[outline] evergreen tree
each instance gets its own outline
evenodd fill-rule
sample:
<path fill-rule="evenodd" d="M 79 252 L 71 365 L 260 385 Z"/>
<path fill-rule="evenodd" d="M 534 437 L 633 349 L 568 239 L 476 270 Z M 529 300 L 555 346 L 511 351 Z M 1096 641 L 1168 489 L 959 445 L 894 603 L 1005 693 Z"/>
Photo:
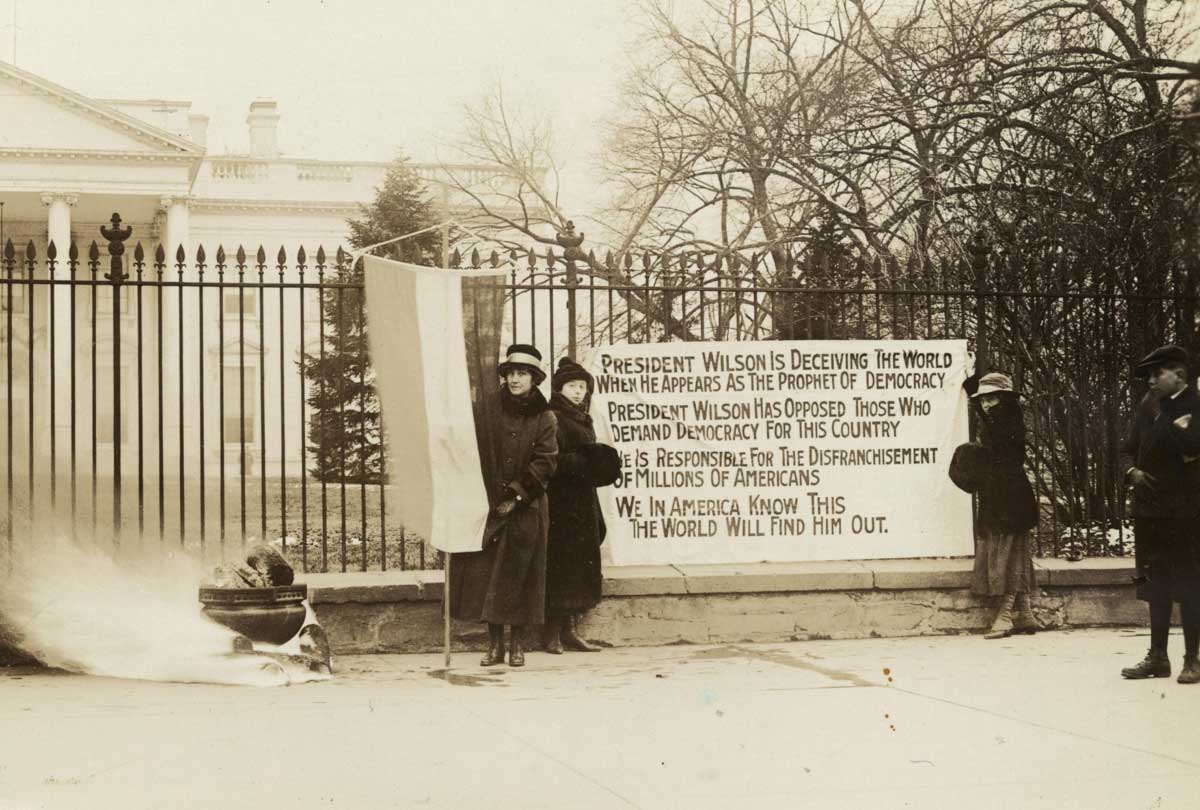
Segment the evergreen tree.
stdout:
<path fill-rule="evenodd" d="M 326 278 L 326 283 L 354 285 L 324 290 L 320 311 L 324 322 L 324 354 L 310 353 L 305 356 L 305 375 L 311 385 L 307 402 L 312 409 L 308 437 L 316 464 L 310 471 L 319 481 L 379 482 L 382 470 L 382 436 L 379 404 L 370 363 L 365 304 L 362 294 L 363 268 L 361 260 L 352 264 L 341 260 Z M 360 206 L 360 217 L 348 221 L 351 246 L 360 248 L 417 231 L 438 222 L 424 183 L 403 155 L 391 164 L 372 204 Z M 435 266 L 441 262 L 441 235 L 438 229 L 370 251 L 374 254 L 411 263 Z"/>

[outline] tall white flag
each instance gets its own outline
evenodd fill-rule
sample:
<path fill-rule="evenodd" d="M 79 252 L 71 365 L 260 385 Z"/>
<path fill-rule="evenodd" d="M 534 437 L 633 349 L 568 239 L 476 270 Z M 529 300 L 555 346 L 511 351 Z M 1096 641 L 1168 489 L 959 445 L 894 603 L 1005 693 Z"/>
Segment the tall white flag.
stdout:
<path fill-rule="evenodd" d="M 389 448 L 389 474 L 398 494 L 399 520 L 437 549 L 448 552 L 479 551 L 489 506 L 479 455 L 464 340 L 462 287 L 464 278 L 503 274 L 507 271 L 438 269 L 364 256 L 364 280 L 371 355 Z"/>

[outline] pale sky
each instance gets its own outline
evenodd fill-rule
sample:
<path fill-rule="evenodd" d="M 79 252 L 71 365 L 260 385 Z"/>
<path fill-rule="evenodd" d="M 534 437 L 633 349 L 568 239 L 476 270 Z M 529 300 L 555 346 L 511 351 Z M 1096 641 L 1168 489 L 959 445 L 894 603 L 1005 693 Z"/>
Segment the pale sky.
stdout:
<path fill-rule="evenodd" d="M 509 94 L 535 99 L 552 114 L 565 158 L 574 164 L 590 159 L 597 125 L 611 109 L 632 27 L 626 23 L 627 0 L 281 0 L 121 0 L 111 3 L 88 0 L 0 0 L 0 58 L 13 61 L 12 15 L 16 3 L 16 65 L 83 94 L 103 98 L 152 98 L 193 101 L 193 112 L 210 115 L 209 148 L 212 153 L 247 150 L 246 117 L 250 102 L 261 97 L 279 101 L 281 149 L 289 156 L 335 159 L 388 160 L 400 146 L 418 161 L 433 161 L 438 143 L 453 139 L 460 105 L 478 97 L 499 79 Z"/>
<path fill-rule="evenodd" d="M 592 210 L 601 202 L 592 163 L 599 146 L 599 126 L 611 113 L 638 27 L 626 0 L 189 0 L 0 0 L 0 58 L 13 61 L 13 18 L 16 11 L 16 65 L 86 95 L 103 98 L 152 98 L 193 101 L 192 112 L 210 115 L 209 148 L 213 154 L 247 151 L 247 106 L 258 97 L 279 102 L 281 148 L 287 156 L 349 160 L 389 160 L 400 147 L 417 161 L 452 160 L 452 152 L 438 145 L 454 141 L 461 105 L 479 98 L 499 79 L 509 96 L 539 105 L 553 119 L 563 171 L 564 201 L 570 211 Z M 1200 18 L 1200 2 L 1193 2 L 1189 10 Z M 682 10 L 695 0 L 676 0 Z"/>

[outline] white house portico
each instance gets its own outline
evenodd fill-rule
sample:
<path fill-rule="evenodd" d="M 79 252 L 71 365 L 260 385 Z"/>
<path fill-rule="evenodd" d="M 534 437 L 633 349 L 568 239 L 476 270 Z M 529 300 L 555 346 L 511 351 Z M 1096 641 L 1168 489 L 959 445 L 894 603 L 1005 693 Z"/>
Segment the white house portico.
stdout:
<path fill-rule="evenodd" d="M 114 442 L 118 412 L 123 448 L 131 444 L 140 404 L 129 400 L 140 387 L 153 386 L 164 398 L 161 421 L 146 425 L 162 438 L 169 466 L 178 462 L 193 471 L 207 463 L 246 466 L 245 446 L 230 446 L 230 433 L 245 433 L 255 452 L 250 472 L 294 473 L 299 463 L 280 447 L 283 438 L 264 435 L 263 425 L 297 425 L 304 392 L 296 366 L 305 348 L 315 346 L 320 310 L 314 291 L 305 291 L 303 324 L 295 324 L 278 295 L 261 295 L 250 284 L 235 291 L 182 295 L 183 284 L 195 281 L 197 247 L 204 246 L 210 273 L 219 246 L 232 261 L 240 245 L 252 261 L 260 246 L 266 250 L 269 277 L 283 281 L 275 259 L 283 248 L 291 280 L 298 249 L 305 248 L 310 269 L 321 245 L 330 261 L 348 236 L 347 221 L 372 200 L 390 164 L 380 162 L 311 160 L 283 155 L 278 145 L 280 113 L 274 101 L 254 100 L 247 115 L 249 150 L 245 155 L 210 155 L 207 148 L 208 119 L 186 101 L 92 99 L 1 61 L 0 64 L 0 242 L 14 244 L 13 279 L 26 277 L 25 249 L 34 246 L 33 280 L 46 278 L 48 245 L 55 244 L 54 278 L 65 279 L 73 272 L 82 285 L 0 284 L 0 356 L 13 353 L 12 381 L 0 362 L 0 400 L 13 391 L 6 417 L 22 427 L 31 419 L 36 437 L 53 435 L 59 454 L 70 440 L 82 448 Z M 148 274 L 160 245 L 167 259 L 162 279 L 176 286 L 123 287 L 120 318 L 113 317 L 113 289 L 88 286 L 88 251 L 93 240 L 104 250 L 100 229 L 116 211 L 134 232 L 126 245 L 127 257 L 141 244 Z M 472 203 L 448 178 L 446 166 L 414 166 L 448 215 Z M 454 175 L 483 191 L 507 182 L 493 166 L 454 166 Z M 266 400 L 229 400 L 230 385 L 257 391 L 267 372 L 279 390 Z M 125 347 L 138 346 L 142 359 L 127 350 L 116 363 L 112 349 L 118 337 Z M 158 377 L 149 362 L 158 352 L 171 358 Z M 25 440 L 18 427 L 11 448 L 20 465 Z M 115 375 L 120 375 L 123 408 L 112 404 Z M 174 262 L 180 246 L 188 261 L 181 277 Z M 66 253 L 73 242 L 80 253 L 73 271 Z M 50 450 L 40 437 L 32 445 L 37 458 Z M 212 328 L 197 330 L 201 305 Z M 237 405 L 240 417 L 228 423 L 230 405 Z M 261 319 L 287 328 L 264 330 Z M 213 440 L 224 424 L 225 446 Z M 135 318 L 135 298 L 146 318 Z M 101 470 L 112 453 L 101 452 Z M 238 278 L 231 263 L 227 278 Z"/>

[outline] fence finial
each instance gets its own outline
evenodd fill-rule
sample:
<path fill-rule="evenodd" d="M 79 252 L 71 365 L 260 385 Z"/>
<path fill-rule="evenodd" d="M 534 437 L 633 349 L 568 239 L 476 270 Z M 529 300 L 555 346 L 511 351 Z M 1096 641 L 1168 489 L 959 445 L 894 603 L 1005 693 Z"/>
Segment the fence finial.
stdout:
<path fill-rule="evenodd" d="M 119 213 L 114 212 L 110 219 L 112 227 L 101 226 L 100 230 L 101 234 L 108 242 L 108 252 L 110 256 L 110 272 L 104 276 L 116 284 L 122 282 L 128 277 L 123 270 L 124 241 L 129 238 L 133 230 L 131 226 L 122 226 L 122 221 Z"/>

